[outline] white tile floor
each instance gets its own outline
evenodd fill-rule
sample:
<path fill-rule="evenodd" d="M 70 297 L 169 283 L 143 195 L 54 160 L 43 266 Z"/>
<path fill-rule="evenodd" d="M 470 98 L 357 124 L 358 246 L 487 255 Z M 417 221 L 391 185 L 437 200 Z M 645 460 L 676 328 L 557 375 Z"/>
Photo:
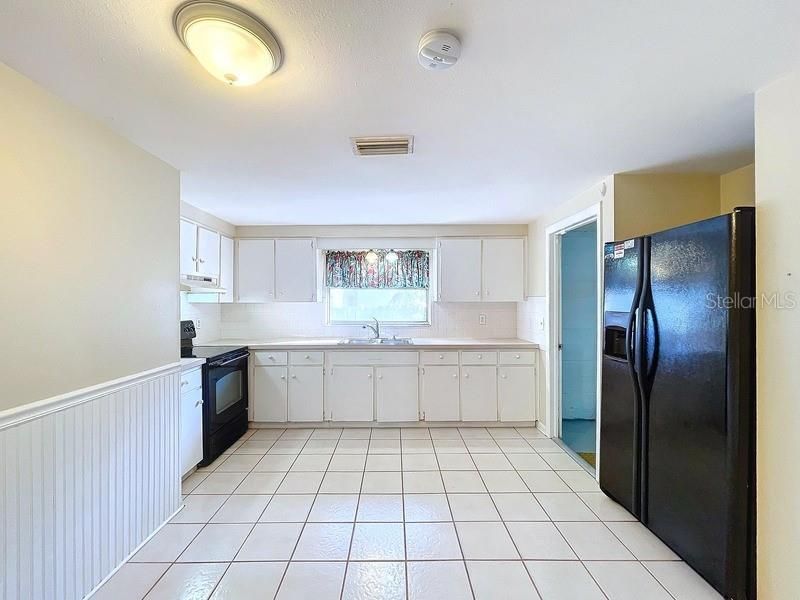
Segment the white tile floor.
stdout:
<path fill-rule="evenodd" d="M 252 429 L 221 458 L 184 480 L 185 507 L 94 596 L 98 600 L 156 599 L 185 600 L 256 598 L 301 599 L 475 599 L 611 600 L 641 599 L 704 600 L 721 597 L 624 509 L 603 495 L 593 478 L 556 445 L 531 428 L 387 428 L 331 429 Z"/>

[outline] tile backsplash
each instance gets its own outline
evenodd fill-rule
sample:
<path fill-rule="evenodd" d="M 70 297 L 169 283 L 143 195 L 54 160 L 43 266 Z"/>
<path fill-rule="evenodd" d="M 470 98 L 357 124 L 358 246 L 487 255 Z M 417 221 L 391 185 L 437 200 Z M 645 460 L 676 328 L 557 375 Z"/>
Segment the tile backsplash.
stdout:
<path fill-rule="evenodd" d="M 196 343 L 202 343 L 222 338 L 266 339 L 288 337 L 359 337 L 368 334 L 359 326 L 325 326 L 325 304 L 321 303 L 211 304 L 190 303 L 183 292 L 181 298 L 181 319 L 199 320 Z M 517 305 L 512 303 L 471 303 L 459 304 L 434 302 L 432 306 L 432 325 L 419 327 L 396 327 L 386 326 L 382 328 L 383 335 L 423 338 L 517 338 Z M 486 315 L 486 325 L 480 325 L 480 314 Z"/>
<path fill-rule="evenodd" d="M 546 348 L 547 341 L 544 327 L 547 317 L 546 297 L 528 297 L 525 301 L 517 304 L 517 330 L 516 337 L 537 343 L 543 348 Z"/>

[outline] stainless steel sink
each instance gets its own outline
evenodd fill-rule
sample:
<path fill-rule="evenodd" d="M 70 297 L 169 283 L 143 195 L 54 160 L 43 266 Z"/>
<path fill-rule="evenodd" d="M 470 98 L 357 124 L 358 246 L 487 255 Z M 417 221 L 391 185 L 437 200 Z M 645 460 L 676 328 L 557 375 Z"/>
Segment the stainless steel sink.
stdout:
<path fill-rule="evenodd" d="M 337 343 L 340 345 L 362 345 L 366 346 L 379 345 L 407 345 L 412 344 L 412 338 L 400 338 L 394 337 L 392 338 L 350 338 L 341 340 Z"/>

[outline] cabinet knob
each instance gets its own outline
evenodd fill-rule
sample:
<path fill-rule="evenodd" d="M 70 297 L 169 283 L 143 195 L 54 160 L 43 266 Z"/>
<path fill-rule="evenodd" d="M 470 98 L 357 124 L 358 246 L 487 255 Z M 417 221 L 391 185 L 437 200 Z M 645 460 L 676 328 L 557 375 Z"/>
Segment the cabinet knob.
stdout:
<path fill-rule="evenodd" d="M 266 357 L 270 360 L 274 360 L 274 356 L 270 354 Z"/>
<path fill-rule="evenodd" d="M 184 381 L 186 380 L 182 381 L 181 380 L 180 385 L 182 387 L 188 385 L 188 381 Z"/>
<path fill-rule="evenodd" d="M 444 357 L 441 353 L 438 357 L 439 359 L 443 359 Z"/>
<path fill-rule="evenodd" d="M 464 376 L 465 378 L 469 378 L 469 373 L 465 373 Z"/>
<path fill-rule="evenodd" d="M 280 378 L 281 380 L 285 380 L 286 378 L 286 376 L 285 375 L 281 375 Z"/>
<path fill-rule="evenodd" d="M 453 378 L 457 378 L 457 374 L 455 372 L 452 376 Z"/>
<path fill-rule="evenodd" d="M 305 355 L 305 356 L 304 358 L 308 360 L 309 358 L 310 360 L 310 355 Z"/>
<path fill-rule="evenodd" d="M 506 379 L 507 377 L 507 375 L 505 374 L 501 374 L 501 378 Z"/>
<path fill-rule="evenodd" d="M 368 374 L 367 377 L 371 379 L 372 378 L 372 374 Z"/>
<path fill-rule="evenodd" d="M 382 380 L 383 378 L 382 374 L 381 376 L 380 374 L 378 377 L 379 380 Z"/>
<path fill-rule="evenodd" d="M 518 354 L 516 354 L 515 357 L 515 359 L 520 359 L 520 355 Z"/>
<path fill-rule="evenodd" d="M 196 402 L 195 407 L 201 406 L 203 403 L 203 401 L 201 400 Z"/>
<path fill-rule="evenodd" d="M 482 354 L 478 354 L 477 357 L 478 359 L 482 359 Z"/>
<path fill-rule="evenodd" d="M 191 259 L 193 262 L 197 262 L 199 260 L 196 257 L 192 256 Z"/>
<path fill-rule="evenodd" d="M 476 291 L 475 294 L 476 296 L 480 296 L 480 291 Z"/>
<path fill-rule="evenodd" d="M 297 376 L 295 375 L 291 375 L 292 380 L 293 379 L 297 379 Z"/>

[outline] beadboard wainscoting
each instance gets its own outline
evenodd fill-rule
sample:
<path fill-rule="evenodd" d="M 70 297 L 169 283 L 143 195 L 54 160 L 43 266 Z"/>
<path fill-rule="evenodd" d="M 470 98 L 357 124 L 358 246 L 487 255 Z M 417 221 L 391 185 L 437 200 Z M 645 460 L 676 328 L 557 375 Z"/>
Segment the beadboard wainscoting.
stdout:
<path fill-rule="evenodd" d="M 0 413 L 0 597 L 4 600 L 29 599 L 80 599 L 92 591 L 177 510 L 180 504 L 179 445 L 179 367 L 176 363 Z"/>

